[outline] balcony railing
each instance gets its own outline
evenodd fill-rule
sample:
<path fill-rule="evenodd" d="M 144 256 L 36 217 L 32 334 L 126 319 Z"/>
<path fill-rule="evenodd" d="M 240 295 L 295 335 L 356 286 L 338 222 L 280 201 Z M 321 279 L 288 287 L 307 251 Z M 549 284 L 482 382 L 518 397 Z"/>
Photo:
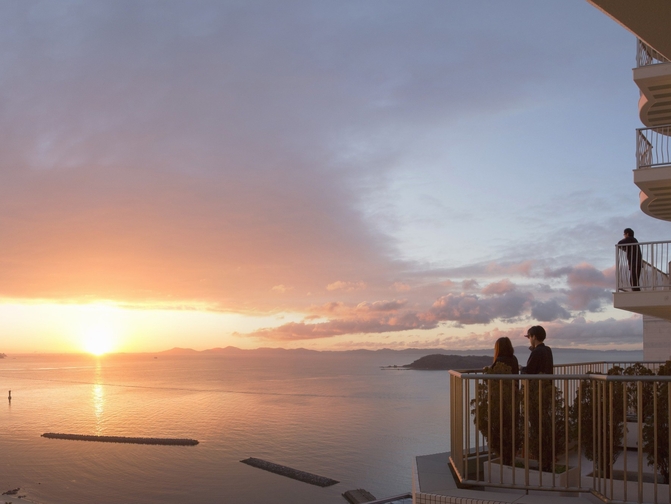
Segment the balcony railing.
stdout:
<path fill-rule="evenodd" d="M 636 153 L 637 165 L 637 169 L 667 166 L 671 165 L 671 125 L 665 125 L 652 128 L 641 128 L 637 129 L 637 149 Z"/>
<path fill-rule="evenodd" d="M 649 46 L 639 39 L 637 39 L 637 67 L 640 67 L 669 62 L 670 61 L 654 49 Z"/>
<path fill-rule="evenodd" d="M 671 440 L 669 425 L 671 414 L 671 366 L 658 363 L 611 363 L 599 362 L 555 367 L 555 375 L 513 375 L 450 371 L 451 429 L 451 466 L 460 483 L 477 487 L 510 488 L 522 490 L 548 490 L 564 492 L 590 492 L 603 500 L 612 502 L 671 503 L 671 487 L 668 483 Z"/>
<path fill-rule="evenodd" d="M 671 290 L 671 241 L 660 241 L 658 242 L 643 242 L 635 244 L 616 245 L 616 291 L 650 291 Z"/>

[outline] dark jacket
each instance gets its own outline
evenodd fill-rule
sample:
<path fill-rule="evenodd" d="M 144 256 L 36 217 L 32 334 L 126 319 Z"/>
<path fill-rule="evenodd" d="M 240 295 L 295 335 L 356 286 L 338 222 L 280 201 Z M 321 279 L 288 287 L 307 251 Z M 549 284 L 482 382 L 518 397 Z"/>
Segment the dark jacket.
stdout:
<path fill-rule="evenodd" d="M 522 374 L 553 374 L 553 357 L 551 349 L 543 343 L 541 343 L 533 349 L 528 359 L 526 366 L 522 368 Z"/>
<path fill-rule="evenodd" d="M 512 374 L 519 374 L 519 366 L 517 358 L 513 355 L 507 356 L 499 356 L 493 364 L 494 365 L 499 362 L 501 362 L 509 366 L 511 369 Z"/>
<path fill-rule="evenodd" d="M 641 249 L 639 245 L 631 245 L 634 244 L 638 244 L 638 241 L 635 237 L 627 236 L 619 241 L 617 245 L 629 245 L 624 247 L 619 248 L 625 250 L 627 259 L 630 268 L 636 268 L 640 269 L 642 264 L 642 258 Z"/>

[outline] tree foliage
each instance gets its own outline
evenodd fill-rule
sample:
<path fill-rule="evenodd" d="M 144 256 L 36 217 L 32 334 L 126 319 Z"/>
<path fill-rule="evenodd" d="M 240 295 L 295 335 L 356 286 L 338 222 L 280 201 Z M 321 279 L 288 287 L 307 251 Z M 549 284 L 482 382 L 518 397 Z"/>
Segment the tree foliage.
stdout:
<path fill-rule="evenodd" d="M 518 388 L 518 380 L 489 379 L 478 384 L 475 398 L 471 402 L 471 412 L 474 416 L 474 422 L 478 430 L 488 442 L 489 450 L 501 459 L 504 464 L 512 465 L 516 454 L 522 446 L 523 436 L 520 412 L 520 402 L 521 398 Z M 511 367 L 499 361 L 492 368 L 485 368 L 485 374 L 511 374 Z"/>
<path fill-rule="evenodd" d="M 610 440 L 611 430 L 614 441 L 612 447 L 609 442 L 605 445 L 609 447 L 607 458 L 597 457 L 598 462 L 597 467 L 606 477 L 610 476 L 611 463 L 614 463 L 622 452 L 618 440 L 622 439 L 625 421 L 624 392 L 622 384 L 613 382 L 601 382 L 594 380 L 581 380 L 576 394 L 576 398 L 569 410 L 569 420 L 572 439 L 580 439 L 581 449 L 586 458 L 591 461 L 595 460 L 594 447 L 599 446 L 598 439 L 599 435 Z M 608 375 L 619 376 L 625 373 L 622 367 L 615 366 L 608 371 Z"/>
<path fill-rule="evenodd" d="M 643 413 L 644 417 L 643 436 L 643 449 L 647 455 L 648 464 L 653 465 L 657 460 L 657 469 L 664 479 L 664 483 L 669 484 L 669 392 L 667 383 L 657 383 L 656 392 L 652 384 L 643 384 L 649 388 L 648 392 L 650 397 L 644 404 Z M 658 369 L 657 376 L 671 376 L 671 361 L 668 361 Z"/>

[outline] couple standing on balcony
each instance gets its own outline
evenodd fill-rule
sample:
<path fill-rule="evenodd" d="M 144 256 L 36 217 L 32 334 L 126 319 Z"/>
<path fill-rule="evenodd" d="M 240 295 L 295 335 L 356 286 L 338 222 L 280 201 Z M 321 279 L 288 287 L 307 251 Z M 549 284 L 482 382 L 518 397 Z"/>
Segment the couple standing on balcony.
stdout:
<path fill-rule="evenodd" d="M 522 408 L 527 419 L 529 430 L 529 437 L 532 441 L 529 448 L 532 454 L 538 457 L 539 465 L 543 471 L 552 471 L 554 459 L 552 446 L 554 442 L 551 437 L 553 420 L 552 415 L 552 405 L 555 400 L 555 390 L 551 380 L 528 380 L 526 384 L 528 388 L 528 406 Z M 521 373 L 529 375 L 545 374 L 553 375 L 553 357 L 551 349 L 545 345 L 546 331 L 542 326 L 531 326 L 525 335 L 529 340 L 531 353 L 528 358 L 527 365 L 521 368 Z M 494 365 L 499 361 L 510 367 L 513 374 L 518 374 L 519 366 L 510 338 L 504 337 L 498 339 L 495 344 Z"/>
<path fill-rule="evenodd" d="M 532 326 L 527 332 L 526 336 L 529 340 L 531 353 L 525 366 L 521 370 L 522 374 L 553 374 L 553 357 L 551 349 L 544 344 L 546 336 L 546 332 L 542 326 Z M 494 365 L 499 361 L 511 367 L 512 373 L 519 374 L 519 366 L 518 361 L 514 354 L 514 350 L 511 342 L 508 337 L 502 337 L 495 342 Z"/>

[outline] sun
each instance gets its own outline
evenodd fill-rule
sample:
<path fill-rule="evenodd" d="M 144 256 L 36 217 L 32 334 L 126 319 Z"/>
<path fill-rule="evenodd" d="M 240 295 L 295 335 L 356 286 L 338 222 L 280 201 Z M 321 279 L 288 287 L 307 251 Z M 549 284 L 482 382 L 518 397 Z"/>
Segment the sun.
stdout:
<path fill-rule="evenodd" d="M 110 328 L 98 326 L 90 327 L 83 331 L 82 338 L 83 344 L 85 351 L 94 355 L 99 356 L 109 352 L 113 349 L 115 340 L 113 332 Z"/>

